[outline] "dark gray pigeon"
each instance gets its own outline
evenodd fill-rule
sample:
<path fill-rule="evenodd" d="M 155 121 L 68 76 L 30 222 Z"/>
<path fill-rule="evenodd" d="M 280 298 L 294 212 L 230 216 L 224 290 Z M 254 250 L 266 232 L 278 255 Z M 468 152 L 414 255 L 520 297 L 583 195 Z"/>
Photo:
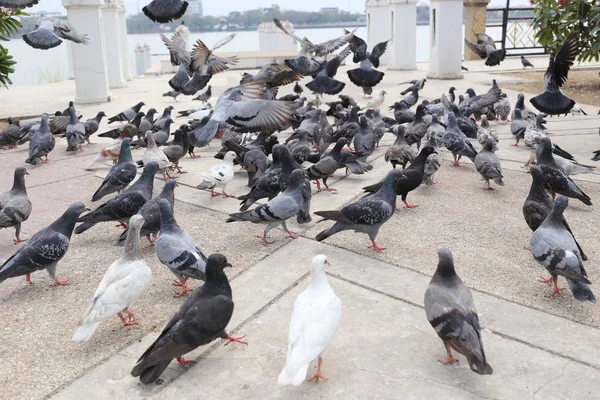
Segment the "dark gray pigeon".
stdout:
<path fill-rule="evenodd" d="M 248 175 L 248 181 L 247 186 L 252 187 L 262 175 L 269 167 L 271 163 L 267 156 L 262 149 L 256 148 L 245 152 L 243 162 L 242 160 L 242 165 L 245 169 Z"/>
<path fill-rule="evenodd" d="M 208 102 L 212 96 L 212 89 L 211 85 L 208 85 L 206 90 L 195 97 L 191 100 L 196 100 L 200 101 L 204 104 L 208 103 Z"/>
<path fill-rule="evenodd" d="M 254 209 L 238 213 L 230 214 L 226 222 L 248 221 L 249 222 L 266 224 L 263 235 L 259 236 L 264 244 L 272 244 L 267 239 L 267 235 L 270 230 L 281 225 L 285 231 L 292 239 L 296 239 L 296 234 L 287 228 L 286 221 L 296 215 L 299 223 L 311 222 L 310 211 L 310 203 L 311 197 L 310 182 L 306 173 L 300 169 L 295 169 L 290 176 L 290 181 L 287 189 L 265 204 L 261 205 Z"/>
<path fill-rule="evenodd" d="M 515 143 L 511 145 L 517 147 L 520 140 L 524 138 L 527 129 L 530 124 L 522 118 L 521 109 L 515 109 L 514 112 L 510 127 L 512 135 L 515 137 Z"/>
<path fill-rule="evenodd" d="M 312 81 L 308 82 L 305 86 L 314 93 L 334 95 L 339 93 L 345 88 L 345 83 L 339 81 L 334 78 L 338 68 L 343 60 L 350 54 L 350 47 L 348 46 L 336 56 L 322 64 L 322 68 L 316 75 Z"/>
<path fill-rule="evenodd" d="M 342 149 L 346 144 L 347 142 L 345 138 L 339 138 L 332 150 L 322 156 L 319 161 L 307 169 L 306 171 L 310 180 L 315 180 L 317 185 L 317 191 L 321 191 L 321 187 L 318 179 L 322 180 L 326 191 L 335 191 L 337 190 L 327 185 L 327 179 L 334 174 L 339 167 L 341 162 L 341 153 Z"/>
<path fill-rule="evenodd" d="M 99 127 L 99 125 L 101 122 L 103 117 L 107 117 L 105 113 L 101 111 L 93 118 L 89 119 L 84 123 L 85 133 L 85 137 L 88 144 L 93 144 L 90 140 L 90 136 L 98 131 Z"/>
<path fill-rule="evenodd" d="M 456 104 L 450 104 L 450 110 L 454 113 L 457 123 L 458 127 L 462 133 L 466 136 L 470 138 L 476 138 L 477 136 L 478 127 L 476 123 L 466 116 L 461 112 Z"/>
<path fill-rule="evenodd" d="M 26 34 L 22 35 L 23 40 L 30 46 L 36 49 L 41 49 L 45 50 L 59 46 L 62 42 L 62 39 L 66 39 L 76 43 L 80 43 L 86 45 L 89 41 L 87 34 L 80 34 L 68 20 L 64 19 L 49 17 L 42 17 L 36 25 L 34 30 Z"/>
<path fill-rule="evenodd" d="M 474 161 L 475 157 L 477 154 L 476 150 L 468 139 L 461 131 L 458 127 L 454 113 L 450 112 L 447 118 L 447 125 L 446 132 L 443 137 L 443 144 L 452 154 L 454 158 L 454 162 L 450 164 L 453 166 L 459 166 L 460 157 L 465 156 Z"/>
<path fill-rule="evenodd" d="M 176 101 L 177 101 L 176 99 L 180 94 L 181 96 L 181 92 L 180 92 L 176 90 L 171 90 L 162 94 L 163 97 L 171 97 Z"/>
<path fill-rule="evenodd" d="M 413 161 L 417 154 L 413 148 L 405 142 L 405 129 L 403 125 L 398 125 L 398 128 L 393 132 L 396 136 L 396 139 L 393 145 L 387 149 L 384 157 L 386 162 L 390 162 L 394 169 L 400 164 L 404 170 L 408 163 Z"/>
<path fill-rule="evenodd" d="M 530 67 L 535 68 L 533 64 L 526 58 L 524 57 L 526 56 L 521 55 L 521 62 L 523 66 L 523 69 L 526 69 L 526 67 Z"/>
<path fill-rule="evenodd" d="M 55 148 L 55 137 L 51 134 L 48 119 L 48 115 L 44 113 L 41 118 L 39 129 L 35 132 L 34 132 L 29 145 L 29 156 L 24 162 L 34 165 L 36 165 L 41 161 L 41 157 L 45 157 L 44 163 L 48 161 L 48 154 Z"/>
<path fill-rule="evenodd" d="M 18 120 L 13 120 L 10 116 L 7 120 L 8 125 L 0 131 L 0 146 L 6 146 L 10 149 L 15 148 L 20 138 L 22 138 L 23 134 L 21 131 L 20 125 Z"/>
<path fill-rule="evenodd" d="M 475 167 L 487 184 L 486 190 L 493 190 L 489 181 L 492 180 L 499 186 L 504 186 L 501 164 L 499 159 L 494 151 L 495 141 L 492 137 L 488 138 L 484 148 L 475 156 L 474 161 Z"/>
<path fill-rule="evenodd" d="M 140 230 L 140 236 L 145 236 L 149 242 L 150 246 L 154 246 L 155 240 L 159 232 L 161 224 L 160 210 L 157 202 L 161 199 L 166 199 L 169 203 L 172 209 L 174 209 L 174 190 L 176 186 L 178 186 L 175 179 L 169 179 L 165 184 L 161 193 L 157 196 L 151 199 L 143 205 L 137 213 L 145 219 Z M 116 244 L 118 246 L 123 246 L 126 242 L 129 226 L 121 235 Z"/>
<path fill-rule="evenodd" d="M 14 9 L 21 9 L 33 6 L 34 5 L 39 3 L 39 0 L 0 0 L 0 7 L 2 7 Z"/>
<path fill-rule="evenodd" d="M 114 116 L 109 118 L 108 120 L 108 124 L 119 121 L 124 122 L 128 122 L 132 120 L 136 116 L 140 110 L 145 104 L 144 102 L 140 102 L 133 106 L 134 107 L 129 108 Z M 143 131 L 142 134 L 146 134 Z"/>
<path fill-rule="evenodd" d="M 0 283 L 9 278 L 26 275 L 26 281 L 31 284 L 30 274 L 38 270 L 47 269 L 54 282 L 53 286 L 60 285 L 66 285 L 69 281 L 61 281 L 56 276 L 56 265 L 66 253 L 70 243 L 70 239 L 78 217 L 85 211 L 88 210 L 83 203 L 78 202 L 70 205 L 63 215 L 50 225 L 35 234 L 0 267 Z"/>
<path fill-rule="evenodd" d="M 66 150 L 69 151 L 82 150 L 81 144 L 86 140 L 85 132 L 85 128 L 84 124 L 80 122 L 76 114 L 74 107 L 70 106 L 69 109 L 69 122 L 66 128 L 66 137 L 68 146 Z"/>
<path fill-rule="evenodd" d="M 505 59 L 506 53 L 506 49 L 497 49 L 494 40 L 488 35 L 484 33 L 480 33 L 475 35 L 477 42 L 473 43 L 464 38 L 464 42 L 467 46 L 471 50 L 481 58 L 486 60 L 484 65 L 491 66 L 495 66 L 500 64 Z"/>
<path fill-rule="evenodd" d="M 432 116 L 426 115 L 424 107 L 422 104 L 418 105 L 416 110 L 415 119 L 407 125 L 405 135 L 406 141 L 408 145 L 417 144 L 417 149 L 420 149 L 421 142 L 427 131 L 428 127 L 432 120 Z"/>
<path fill-rule="evenodd" d="M 353 63 L 360 63 L 359 68 L 352 69 L 347 71 L 348 77 L 355 85 L 363 88 L 367 87 L 371 88 L 377 85 L 383 79 L 384 73 L 373 69 L 379 67 L 379 60 L 386 50 L 389 40 L 379 43 L 373 47 L 371 52 L 367 52 L 367 45 L 365 41 L 356 35 L 352 35 L 349 41 L 349 46 L 353 53 Z M 344 30 L 347 35 L 352 34 L 348 31 Z"/>
<path fill-rule="evenodd" d="M 121 143 L 119 155 L 117 163 L 111 167 L 100 186 L 91 198 L 93 202 L 100 200 L 103 197 L 112 193 L 119 192 L 127 187 L 133 180 L 136 176 L 137 172 L 136 164 L 133 161 L 131 153 L 131 138 L 124 138 Z"/>
<path fill-rule="evenodd" d="M 522 119 L 526 121 L 530 124 L 535 124 L 536 120 L 537 113 L 534 112 L 525 105 L 524 100 L 524 96 L 522 93 L 518 93 L 517 101 L 515 104 L 512 117 L 514 120 L 514 114 L 516 110 L 520 110 Z"/>
<path fill-rule="evenodd" d="M 451 349 L 453 349 L 466 357 L 471 370 L 481 375 L 491 375 L 493 372 L 492 368 L 487 362 L 482 342 L 480 325 L 470 289 L 465 285 L 456 273 L 451 250 L 447 248 L 443 248 L 438 251 L 439 260 L 437 268 L 425 293 L 424 304 L 427 319 L 443 342 L 447 352 L 447 360 L 439 360 L 443 364 L 454 364 L 460 362 L 451 355 Z"/>
<path fill-rule="evenodd" d="M 0 193 L 0 229 L 4 228 L 15 227 L 15 238 L 14 243 L 17 244 L 25 241 L 20 238 L 21 223 L 27 220 L 31 213 L 32 205 L 27 195 L 24 176 L 29 174 L 24 167 L 17 167 L 14 172 L 14 177 L 12 189 L 5 193 Z"/>
<path fill-rule="evenodd" d="M 404 102 L 400 101 L 395 103 L 389 107 L 390 110 L 394 109 L 394 117 L 398 124 L 401 124 L 414 121 L 415 117 L 415 111 L 410 110 L 410 108 Z"/>
<path fill-rule="evenodd" d="M 557 280 L 559 275 L 566 278 L 574 297 L 581 301 L 589 301 L 596 304 L 596 300 L 588 285 L 591 284 L 584 268 L 581 254 L 571 232 L 565 228 L 563 214 L 568 205 L 568 200 L 566 196 L 559 195 L 555 200 L 552 210 L 541 225 L 535 230 L 530 240 L 530 248 L 535 260 L 546 268 L 551 275 L 551 278 L 540 280 L 545 283 L 553 281 L 554 287 L 549 297 L 559 294 L 562 289 L 558 289 Z"/>
<path fill-rule="evenodd" d="M 308 138 L 308 131 L 299 128 L 296 133 L 297 138 L 287 143 L 289 149 L 292 156 L 294 160 L 300 164 L 306 161 L 311 152 L 309 145 Z"/>
<path fill-rule="evenodd" d="M 154 133 L 163 129 L 167 123 L 167 121 L 171 120 L 171 116 L 172 110 L 175 108 L 172 106 L 167 106 L 163 111 L 162 115 L 153 122 L 152 128 L 151 128 Z"/>
<path fill-rule="evenodd" d="M 354 203 L 348 204 L 338 211 L 318 211 L 314 213 L 326 220 L 331 220 L 336 221 L 334 225 L 328 229 L 321 232 L 316 235 L 316 241 L 322 241 L 339 232 L 346 230 L 351 230 L 368 234 L 372 244 L 369 248 L 380 251 L 385 249 L 377 246 L 375 240 L 380 227 L 391 218 L 396 208 L 396 186 L 398 181 L 403 175 L 401 170 L 391 170 L 387 175 L 380 189 L 372 195 L 364 197 Z"/>
<path fill-rule="evenodd" d="M 228 339 L 227 344 L 234 342 L 248 344 L 242 341 L 243 337 L 231 337 L 225 330 L 231 318 L 234 307 L 231 288 L 224 272 L 224 267 L 231 267 L 225 256 L 218 254 L 213 254 L 208 257 L 206 265 L 206 281 L 203 286 L 195 290 L 188 300 L 182 305 L 176 314 L 172 317 L 154 343 L 144 352 L 131 372 L 132 376 L 139 377 L 141 382 L 147 384 L 155 382 L 175 358 L 184 368 L 195 361 L 183 359 L 183 355 L 202 345 L 206 345 L 219 338 Z"/>
<path fill-rule="evenodd" d="M 366 163 L 368 157 L 372 154 L 375 149 L 375 145 L 376 139 L 375 135 L 368 123 L 366 116 L 362 115 L 359 118 L 359 129 L 354 138 L 354 152 L 360 157 L 359 160 Z"/>
<path fill-rule="evenodd" d="M 167 157 L 172 164 L 174 164 L 172 168 L 176 170 L 180 173 L 185 173 L 178 164 L 180 159 L 184 157 L 187 152 L 189 148 L 189 138 L 188 133 L 181 129 L 176 130 L 174 135 L 174 139 L 171 143 L 166 146 L 162 148 L 163 152 Z"/>
<path fill-rule="evenodd" d="M 155 174 L 158 170 L 158 164 L 154 162 L 150 162 L 144 166 L 144 169 L 139 179 L 130 187 L 123 192 L 112 198 L 93 211 L 79 218 L 77 222 L 83 222 L 75 230 L 76 235 L 84 232 L 100 222 L 114 221 L 118 221 L 124 226 L 131 216 L 137 213 L 144 204 L 151 199 L 152 195 Z"/>
<path fill-rule="evenodd" d="M 206 266 L 207 258 L 188 233 L 180 228 L 175 219 L 173 213 L 173 209 L 170 203 L 167 199 L 159 199 L 157 203 L 160 211 L 160 232 L 158 237 L 155 242 L 155 248 L 158 259 L 174 273 L 178 280 L 173 284 L 182 288 L 181 292 L 176 293 L 176 298 L 185 295 L 189 290 L 186 285 L 188 278 L 202 280 L 206 280 Z"/>

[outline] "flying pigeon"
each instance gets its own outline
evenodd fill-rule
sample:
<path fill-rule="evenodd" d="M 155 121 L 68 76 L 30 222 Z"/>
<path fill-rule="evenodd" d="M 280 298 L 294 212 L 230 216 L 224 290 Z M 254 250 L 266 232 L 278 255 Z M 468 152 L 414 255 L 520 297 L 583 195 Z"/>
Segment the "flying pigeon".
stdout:
<path fill-rule="evenodd" d="M 39 0 L 0 0 L 0 7 L 8 8 L 13 9 L 21 9 L 34 6 L 35 5 L 39 3 Z"/>
<path fill-rule="evenodd" d="M 132 159 L 130 146 L 131 142 L 130 138 L 122 139 L 118 162 L 112 166 L 99 187 L 92 197 L 93 202 L 97 201 L 109 194 L 119 192 L 127 187 L 133 180 L 136 177 L 137 169 Z"/>
<path fill-rule="evenodd" d="M 80 34 L 71 24 L 68 20 L 49 17 L 42 17 L 34 29 L 34 30 L 22 36 L 24 41 L 30 46 L 37 49 L 41 49 L 45 50 L 59 46 L 62 42 L 62 39 L 66 39 L 76 43 L 87 45 L 89 41 L 87 34 Z"/>
<path fill-rule="evenodd" d="M 184 15 L 189 4 L 187 1 L 175 0 L 154 0 L 142 8 L 143 13 L 151 20 L 158 23 L 164 24 L 180 18 Z"/>
<path fill-rule="evenodd" d="M 133 106 L 134 107 L 129 108 L 114 116 L 109 118 L 108 121 L 109 124 L 120 121 L 121 122 L 128 122 L 135 118 L 140 111 L 140 110 L 145 104 L 144 102 L 140 102 Z"/>
<path fill-rule="evenodd" d="M 501 164 L 498 156 L 494 153 L 495 139 L 491 137 L 489 137 L 485 146 L 475 157 L 474 161 L 475 167 L 487 184 L 487 190 L 493 190 L 489 181 L 492 180 L 499 186 L 504 186 Z"/>
<path fill-rule="evenodd" d="M 0 267 L 0 283 L 9 278 L 26 275 L 26 281 L 32 284 L 30 274 L 39 270 L 46 269 L 54 282 L 53 286 L 60 285 L 66 285 L 69 281 L 62 281 L 57 278 L 56 273 L 56 265 L 63 258 L 67 251 L 70 243 L 70 239 L 78 217 L 82 213 L 87 210 L 84 204 L 79 202 L 69 206 L 65 213 L 49 226 L 39 231 L 35 234 Z"/>
<path fill-rule="evenodd" d="M 5 193 L 0 193 L 0 229 L 4 228 L 15 227 L 15 238 L 14 243 L 17 244 L 25 241 L 20 238 L 21 224 L 29 218 L 32 210 L 32 205 L 27 195 L 25 183 L 25 175 L 30 175 L 24 167 L 17 167 L 14 172 L 14 177 L 12 189 Z"/>
<path fill-rule="evenodd" d="M 323 353 L 336 332 L 341 322 L 342 306 L 340 299 L 334 293 L 327 280 L 326 265 L 330 265 L 325 255 L 320 254 L 313 257 L 311 264 L 309 285 L 296 299 L 290 323 L 286 363 L 278 378 L 278 385 L 300 385 L 306 378 L 307 371 L 310 363 L 313 359 L 318 358 L 318 367 L 316 373 L 307 381 L 318 380 L 328 380 L 322 374 Z"/>
<path fill-rule="evenodd" d="M 206 265 L 206 283 L 201 287 L 195 290 L 174 316 L 170 320 L 153 344 L 144 352 L 131 372 L 132 376 L 139 377 L 142 383 L 149 384 L 156 381 L 169 365 L 172 360 L 176 358 L 183 368 L 195 361 L 183 359 L 183 355 L 202 345 L 206 345 L 219 338 L 228 339 L 227 344 L 234 342 L 246 344 L 241 337 L 231 337 L 225 330 L 233 313 L 234 304 L 232 300 L 232 291 L 223 269 L 231 266 L 222 254 L 212 254 L 208 259 Z"/>
<path fill-rule="evenodd" d="M 350 54 L 350 48 L 348 46 L 336 56 L 322 64 L 322 69 L 318 72 L 313 80 L 305 84 L 305 86 L 314 93 L 334 95 L 339 93 L 345 88 L 345 83 L 339 81 L 334 79 L 338 68 L 343 60 Z"/>
<path fill-rule="evenodd" d="M 359 68 L 348 70 L 347 73 L 350 80 L 356 85 L 360 87 L 374 87 L 383 79 L 384 73 L 373 69 L 379 67 L 379 60 L 385 51 L 389 40 L 379 43 L 373 47 L 372 52 L 367 52 L 367 45 L 365 41 L 359 37 L 350 33 L 349 31 L 344 30 L 347 35 L 351 35 L 349 42 L 350 48 L 354 54 L 353 59 L 353 63 L 360 63 Z"/>
<path fill-rule="evenodd" d="M 481 375 L 491 375 L 493 372 L 492 368 L 487 362 L 482 342 L 480 325 L 470 289 L 465 285 L 456 273 L 451 250 L 443 247 L 438 252 L 439 260 L 437 268 L 425 293 L 424 304 L 427 319 L 443 342 L 447 352 L 447 360 L 439 360 L 443 364 L 454 364 L 460 361 L 452 356 L 451 349 L 453 349 L 466 357 L 471 370 Z"/>
<path fill-rule="evenodd" d="M 507 52 L 503 49 L 497 49 L 494 40 L 488 35 L 481 33 L 482 34 L 476 34 L 477 43 L 475 44 L 471 42 L 464 38 L 464 41 L 467 46 L 471 50 L 481 58 L 486 60 L 485 65 L 490 66 L 494 66 L 499 65 L 505 58 Z"/>
<path fill-rule="evenodd" d="M 152 277 L 152 272 L 142 257 L 140 245 L 140 229 L 145 219 L 139 215 L 135 215 L 130 218 L 129 225 L 129 231 L 123 252 L 120 258 L 113 262 L 103 277 L 93 297 L 92 301 L 79 322 L 79 327 L 72 337 L 72 341 L 79 342 L 89 340 L 102 321 L 116 315 L 121 319 L 123 327 L 137 324 L 136 318 L 129 308 L 149 287 Z"/>
<path fill-rule="evenodd" d="M 541 225 L 534 231 L 530 241 L 530 248 L 535 260 L 546 268 L 551 275 L 551 278 L 540 280 L 545 283 L 553 281 L 554 285 L 553 291 L 549 294 L 550 298 L 561 293 L 557 285 L 557 280 L 559 275 L 566 278 L 574 297 L 581 301 L 589 301 L 596 304 L 596 299 L 588 285 L 591 284 L 583 265 L 581 254 L 571 232 L 565 227 L 563 214 L 568 205 L 568 200 L 566 196 L 558 195 L 555 200 L 552 210 Z"/>
<path fill-rule="evenodd" d="M 48 119 L 48 115 L 44 113 L 41 118 L 40 126 L 33 134 L 29 146 L 29 156 L 24 162 L 34 165 L 36 165 L 41 161 L 41 157 L 45 157 L 44 163 L 48 161 L 48 154 L 55 148 L 55 137 L 51 134 Z"/>

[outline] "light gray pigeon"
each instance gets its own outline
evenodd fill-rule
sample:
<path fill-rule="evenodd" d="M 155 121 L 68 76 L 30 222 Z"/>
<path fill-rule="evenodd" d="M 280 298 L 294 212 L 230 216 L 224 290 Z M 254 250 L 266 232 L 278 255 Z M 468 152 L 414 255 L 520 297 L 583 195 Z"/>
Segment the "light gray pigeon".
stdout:
<path fill-rule="evenodd" d="M 109 118 L 108 121 L 109 124 L 115 122 L 121 121 L 122 122 L 128 122 L 135 118 L 140 111 L 140 110 L 145 104 L 144 102 L 140 102 L 133 106 L 134 107 L 129 108 L 114 116 Z M 148 112 L 147 116 L 151 119 L 153 117 Z M 146 131 L 143 131 L 142 134 L 145 134 Z"/>
<path fill-rule="evenodd" d="M 481 123 L 478 129 L 477 134 L 477 140 L 484 148 L 486 144 L 489 137 L 494 138 L 495 144 L 499 142 L 499 138 L 496 129 L 490 126 L 486 115 L 481 115 Z M 496 144 L 494 148 L 496 151 Z"/>
<path fill-rule="evenodd" d="M 513 114 L 513 118 L 510 125 L 510 129 L 512 134 L 515 138 L 515 142 L 511 146 L 518 147 L 518 142 L 519 144 L 520 139 L 524 139 L 525 133 L 530 124 L 522 118 L 521 111 L 520 109 L 515 109 Z"/>
<path fill-rule="evenodd" d="M 517 101 L 515 104 L 513 112 L 512 119 L 514 119 L 514 114 L 516 110 L 519 110 L 521 114 L 523 120 L 527 121 L 530 124 L 534 124 L 537 114 L 527 107 L 524 102 L 524 96 L 522 93 L 518 93 Z"/>
<path fill-rule="evenodd" d="M 554 290 L 549 294 L 550 298 L 561 293 L 557 285 L 557 280 L 559 275 L 566 278 L 574 297 L 581 301 L 589 301 L 596 304 L 596 300 L 588 285 L 591 284 L 584 268 L 581 254 L 571 232 L 565 226 L 563 220 L 563 214 L 568 205 L 568 198 L 559 194 L 555 200 L 552 210 L 541 225 L 535 230 L 530 240 L 530 248 L 535 260 L 546 268 L 551 275 L 551 278 L 540 280 L 545 283 L 554 282 Z"/>
<path fill-rule="evenodd" d="M 181 292 L 176 293 L 176 298 L 185 295 L 189 290 L 186 284 L 188 278 L 192 278 L 201 280 L 205 280 L 206 266 L 207 258 L 188 233 L 180 228 L 175 219 L 171 205 L 167 199 L 159 199 L 158 206 L 160 210 L 160 232 L 158 237 L 155 242 L 155 248 L 157 256 L 161 263 L 168 267 L 178 279 L 173 284 L 182 288 Z"/>
<path fill-rule="evenodd" d="M 80 122 L 76 114 L 74 107 L 70 105 L 69 109 L 69 122 L 66 128 L 67 151 L 74 151 L 77 149 L 82 150 L 81 144 L 86 140 L 85 132 L 85 128 L 84 124 Z"/>
<path fill-rule="evenodd" d="M 385 249 L 377 246 L 375 239 L 380 228 L 383 224 L 391 218 L 396 208 L 396 188 L 398 180 L 404 175 L 401 170 L 393 170 L 389 171 L 381 187 L 376 193 L 362 198 L 356 202 L 348 204 L 338 211 L 318 211 L 314 214 L 323 217 L 324 220 L 332 220 L 336 222 L 332 227 L 317 234 L 316 241 L 322 241 L 339 232 L 346 230 L 351 230 L 368 234 L 372 244 L 369 248 L 380 251 Z"/>
<path fill-rule="evenodd" d="M 310 201 L 311 197 L 310 190 L 306 191 L 307 185 L 310 189 L 310 182 L 305 172 L 299 168 L 291 172 L 289 185 L 287 189 L 265 204 L 261 205 L 254 209 L 237 213 L 230 214 L 226 222 L 248 221 L 249 222 L 266 224 L 263 234 L 261 238 L 264 244 L 272 244 L 267 239 L 267 233 L 273 228 L 281 225 L 286 232 L 292 239 L 296 239 L 296 234 L 288 230 L 286 221 L 294 216 L 298 216 L 298 222 L 301 223 L 300 217 L 305 218 L 305 222 L 310 222 Z"/>
<path fill-rule="evenodd" d="M 447 360 L 439 360 L 443 364 L 453 364 L 459 361 L 452 356 L 451 349 L 453 349 L 466 357 L 471 370 L 481 375 L 491 375 L 493 372 L 492 368 L 487 362 L 482 342 L 480 325 L 470 289 L 465 285 L 456 273 L 451 250 L 447 248 L 443 248 L 438 251 L 439 260 L 437 268 L 425 293 L 424 304 L 427 319 L 443 342 L 447 352 Z"/>
<path fill-rule="evenodd" d="M 499 101 L 495 102 L 493 106 L 494 112 L 496 116 L 500 121 L 505 122 L 507 121 L 509 116 L 511 112 L 511 107 L 510 102 L 507 97 L 506 93 L 501 93 L 501 97 Z"/>
<path fill-rule="evenodd" d="M 450 166 L 459 166 L 460 157 L 465 156 L 474 161 L 475 157 L 477 153 L 473 146 L 466 136 L 461 131 L 458 127 L 454 113 L 450 112 L 447 117 L 447 126 L 446 131 L 443 137 L 444 146 L 452 153 L 454 161 Z"/>
<path fill-rule="evenodd" d="M 48 119 L 48 115 L 44 113 L 41 118 L 39 129 L 35 132 L 34 132 L 29 145 L 29 156 L 24 162 L 34 165 L 36 165 L 41 161 L 41 157 L 45 157 L 44 163 L 48 161 L 48 154 L 55 148 L 55 137 L 51 134 Z"/>
<path fill-rule="evenodd" d="M 504 186 L 501 164 L 499 159 L 494 151 L 495 140 L 491 137 L 489 137 L 485 146 L 475 157 L 474 161 L 475 167 L 487 184 L 486 190 L 494 190 L 490 185 L 490 180 L 493 180 L 498 186 Z"/>
<path fill-rule="evenodd" d="M 28 219 L 32 210 L 32 205 L 27 195 L 24 176 L 29 174 L 24 167 L 17 167 L 14 172 L 14 179 L 12 189 L 5 193 L 0 193 L 0 229 L 4 228 L 15 227 L 15 238 L 14 243 L 17 244 L 25 241 L 20 238 L 21 223 Z"/>
<path fill-rule="evenodd" d="M 50 17 L 43 17 L 36 25 L 34 30 L 22 36 L 24 41 L 30 46 L 37 49 L 41 49 L 45 50 L 59 46 L 62 42 L 62 39 L 66 39 L 76 43 L 80 43 L 86 45 L 89 41 L 87 34 L 80 34 L 71 24 L 68 20 Z"/>
<path fill-rule="evenodd" d="M 126 188 L 133 180 L 136 177 L 137 171 L 136 165 L 133 161 L 131 153 L 131 144 L 132 140 L 129 138 L 124 138 L 121 143 L 119 157 L 117 163 L 111 167 L 100 186 L 92 197 L 92 201 L 94 202 L 99 200 L 106 195 L 120 191 Z"/>
<path fill-rule="evenodd" d="M 26 281 L 31 284 L 30 274 L 38 270 L 47 269 L 50 276 L 54 281 L 53 286 L 60 285 L 66 285 L 69 281 L 61 281 L 56 276 L 56 265 L 66 253 L 70 243 L 70 239 L 78 217 L 83 212 L 88 210 L 83 203 L 74 203 L 67 209 L 63 215 L 50 225 L 35 234 L 0 267 L 0 283 L 9 278 L 26 275 Z"/>

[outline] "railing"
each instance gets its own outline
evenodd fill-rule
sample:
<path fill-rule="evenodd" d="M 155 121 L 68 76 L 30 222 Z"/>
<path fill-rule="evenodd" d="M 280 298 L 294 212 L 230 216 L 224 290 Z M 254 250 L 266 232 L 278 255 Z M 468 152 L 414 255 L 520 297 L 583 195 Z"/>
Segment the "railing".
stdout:
<path fill-rule="evenodd" d="M 507 55 L 521 55 L 542 54 L 546 54 L 546 49 L 538 43 L 535 37 L 532 23 L 534 7 L 522 8 L 510 8 L 510 1 L 508 0 L 505 8 L 487 8 L 487 18 L 488 22 L 485 27 L 498 27 L 502 29 L 501 39 L 494 41 L 507 51 Z M 502 21 L 500 22 L 491 22 L 493 21 Z"/>

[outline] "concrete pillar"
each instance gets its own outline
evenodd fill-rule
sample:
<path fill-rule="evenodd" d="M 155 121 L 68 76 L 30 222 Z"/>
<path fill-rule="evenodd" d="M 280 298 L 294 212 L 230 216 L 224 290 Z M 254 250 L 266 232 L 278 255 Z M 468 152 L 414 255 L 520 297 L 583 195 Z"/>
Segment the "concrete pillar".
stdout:
<path fill-rule="evenodd" d="M 76 87 L 75 102 L 80 104 L 105 102 L 110 101 L 107 66 L 102 17 L 103 0 L 62 0 L 67 12 L 68 20 L 78 32 L 88 35 L 89 41 L 88 45 L 79 44 L 72 46 L 73 68 Z"/>
<path fill-rule="evenodd" d="M 463 41 L 462 36 L 463 6 L 462 0 L 431 0 L 430 11 L 430 44 L 429 71 L 427 77 L 433 79 L 462 79 L 463 76 L 461 70 Z"/>
<path fill-rule="evenodd" d="M 125 79 L 128 81 L 132 80 L 133 76 L 131 70 L 130 58 L 129 54 L 128 45 L 128 38 L 126 22 L 126 9 L 124 0 L 118 0 L 118 6 L 119 4 L 117 15 L 119 23 L 121 40 L 120 39 L 121 47 L 121 57 L 122 73 Z"/>
<path fill-rule="evenodd" d="M 417 0 L 390 0 L 390 7 L 391 35 L 392 39 L 388 46 L 389 58 L 388 69 L 395 70 L 416 70 L 416 30 L 417 26 L 416 7 Z"/>
<path fill-rule="evenodd" d="M 367 0 L 365 4 L 367 16 L 367 38 L 366 40 L 370 51 L 374 45 L 387 40 L 392 39 L 392 29 L 391 14 L 389 6 L 390 4 L 390 0 Z M 380 65 L 388 65 L 390 54 L 387 50 L 380 59 Z M 395 41 L 403 40 L 399 38 Z M 416 21 L 415 23 L 415 30 L 416 28 Z"/>
<path fill-rule="evenodd" d="M 121 88 L 126 86 L 125 78 L 123 72 L 121 56 L 122 56 L 121 45 L 120 25 L 118 15 L 118 4 L 113 0 L 106 0 L 102 11 L 104 34 L 104 38 L 106 46 L 106 54 L 109 88 Z"/>
<path fill-rule="evenodd" d="M 476 34 L 485 33 L 486 15 L 486 9 L 488 4 L 490 4 L 490 0 L 463 0 L 465 8 L 465 39 L 472 43 L 477 43 Z M 480 60 L 479 56 L 471 51 L 465 44 L 464 47 L 464 54 L 465 60 Z"/>
<path fill-rule="evenodd" d="M 258 25 L 259 47 L 259 51 L 294 51 L 299 50 L 297 47 L 296 41 L 291 37 L 282 32 L 273 22 L 265 22 Z M 281 21 L 282 24 L 287 31 L 291 33 L 295 32 L 293 24 L 288 21 Z"/>
<path fill-rule="evenodd" d="M 74 79 L 73 60 L 73 53 L 72 46 L 76 44 L 70 41 L 63 41 L 63 44 L 67 45 L 68 59 L 68 79 Z"/>

